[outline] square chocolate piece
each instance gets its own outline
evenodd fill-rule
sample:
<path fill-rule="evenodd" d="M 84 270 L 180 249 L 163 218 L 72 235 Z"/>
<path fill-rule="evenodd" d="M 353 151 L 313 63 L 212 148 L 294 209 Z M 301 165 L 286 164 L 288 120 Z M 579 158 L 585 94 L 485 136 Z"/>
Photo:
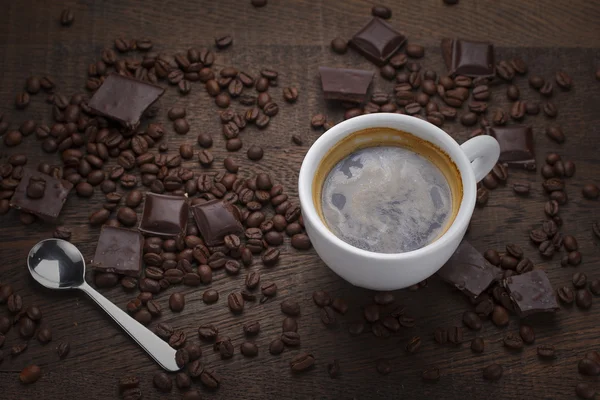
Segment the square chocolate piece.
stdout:
<path fill-rule="evenodd" d="M 493 137 L 498 141 L 500 148 L 499 162 L 505 163 L 510 167 L 517 167 L 529 170 L 536 170 L 535 149 L 533 138 L 532 128 L 528 126 L 515 126 L 497 127 L 487 127 L 487 134 Z"/>
<path fill-rule="evenodd" d="M 116 74 L 109 74 L 102 84 L 94 94 L 88 104 L 92 111 L 98 114 L 117 121 L 131 129 L 135 129 L 138 125 L 141 117 L 145 110 L 159 98 L 165 92 L 162 87 L 135 79 Z"/>
<path fill-rule="evenodd" d="M 504 284 L 509 294 L 511 299 L 516 306 L 519 315 L 523 317 L 540 312 L 554 312 L 559 308 L 555 297 L 553 288 L 546 274 L 543 270 L 533 270 L 533 271 L 519 275 L 512 276 L 504 280 Z"/>
<path fill-rule="evenodd" d="M 456 251 L 448 261 L 437 273 L 440 278 L 453 285 L 458 289 L 472 297 L 477 297 L 488 288 L 491 284 L 502 276 L 502 271 L 488 262 L 478 250 L 465 240 L 463 240 Z"/>
<path fill-rule="evenodd" d="M 495 76 L 495 63 L 494 48 L 492 44 L 485 42 L 470 41 L 458 39 L 442 39 L 441 45 L 442 49 L 442 55 L 451 76 L 462 75 L 470 77 L 491 77 Z"/>
<path fill-rule="evenodd" d="M 138 229 L 145 234 L 166 237 L 174 237 L 185 234 L 189 213 L 189 207 L 187 197 L 183 196 L 176 196 L 157 194 L 148 192 L 145 196 L 145 202 L 141 221 Z"/>
<path fill-rule="evenodd" d="M 107 272 L 136 277 L 140 275 L 142 256 L 142 252 L 144 241 L 143 237 L 138 231 L 108 226 L 104 226 L 99 237 L 93 262 L 97 271 Z"/>
<path fill-rule="evenodd" d="M 23 176 L 10 201 L 11 207 L 33 214 L 43 220 L 50 222 L 56 222 L 69 193 L 73 186 L 69 181 L 57 179 L 51 176 L 26 167 L 23 171 Z"/>
<path fill-rule="evenodd" d="M 215 199 L 192 207 L 192 213 L 201 235 L 205 242 L 209 246 L 214 246 L 223 243 L 225 235 L 239 233 L 243 231 L 243 227 L 240 221 L 239 210 L 231 204 L 223 202 L 219 199 Z"/>
<path fill-rule="evenodd" d="M 367 101 L 369 90 L 374 74 L 370 71 L 347 69 L 324 67 L 319 67 L 319 71 L 321 78 L 322 89 L 324 94 L 324 99 L 361 103 Z"/>
<path fill-rule="evenodd" d="M 385 65 L 389 58 L 396 53 L 399 48 L 405 43 L 407 37 L 393 29 L 390 25 L 381 19 L 377 18 L 373 18 L 369 23 L 353 36 L 349 43 L 350 47 L 355 49 L 372 62 L 379 66 Z"/>

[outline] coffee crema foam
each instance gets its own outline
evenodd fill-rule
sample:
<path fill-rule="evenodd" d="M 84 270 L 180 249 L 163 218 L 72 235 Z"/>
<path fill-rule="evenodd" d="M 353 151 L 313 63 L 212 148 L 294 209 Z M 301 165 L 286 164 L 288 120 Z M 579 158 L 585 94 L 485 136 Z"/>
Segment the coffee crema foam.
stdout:
<path fill-rule="evenodd" d="M 430 161 L 415 152 L 401 147 L 382 146 L 359 150 L 338 163 L 330 172 L 323 187 L 322 198 L 323 213 L 327 224 L 334 234 L 355 247 L 379 253 L 391 253 L 406 252 L 422 247 L 436 239 L 444 228 L 452 211 L 450 187 L 440 170 Z"/>
<path fill-rule="evenodd" d="M 403 253 L 421 248 L 433 242 L 445 233 L 456 217 L 462 198 L 462 182 L 457 168 L 448 155 L 436 146 L 409 133 L 389 128 L 369 128 L 352 134 L 336 144 L 322 159 L 313 182 L 313 201 L 322 220 L 332 233 L 354 247 L 378 253 Z"/>

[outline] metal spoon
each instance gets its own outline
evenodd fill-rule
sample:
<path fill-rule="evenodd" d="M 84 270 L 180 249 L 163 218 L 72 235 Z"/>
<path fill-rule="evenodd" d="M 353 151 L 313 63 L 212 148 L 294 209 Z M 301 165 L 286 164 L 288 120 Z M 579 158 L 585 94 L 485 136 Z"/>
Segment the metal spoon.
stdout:
<path fill-rule="evenodd" d="M 29 253 L 27 262 L 29 270 L 34 279 L 44 286 L 51 289 L 80 289 L 86 293 L 101 307 L 166 371 L 176 371 L 180 369 L 175 360 L 176 351 L 165 342 L 87 284 L 85 280 L 85 261 L 79 250 L 72 243 L 59 239 L 47 239 L 36 244 Z"/>

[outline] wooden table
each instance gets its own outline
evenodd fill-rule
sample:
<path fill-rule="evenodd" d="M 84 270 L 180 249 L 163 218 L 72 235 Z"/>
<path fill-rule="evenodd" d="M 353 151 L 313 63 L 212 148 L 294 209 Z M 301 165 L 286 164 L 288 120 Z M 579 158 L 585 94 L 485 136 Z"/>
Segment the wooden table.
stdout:
<path fill-rule="evenodd" d="M 301 253 L 291 248 L 287 238 L 278 267 L 262 271 L 264 281 L 275 281 L 280 289 L 274 301 L 249 305 L 241 316 L 232 316 L 226 306 L 225 295 L 243 285 L 244 273 L 232 278 L 219 273 L 212 285 L 222 294 L 218 304 L 207 306 L 200 300 L 204 288 L 173 287 L 157 298 L 165 310 L 160 320 L 186 330 L 191 341 L 197 341 L 196 329 L 200 324 L 213 323 L 236 344 L 235 358 L 222 362 L 207 343 L 202 345 L 204 364 L 218 371 L 223 378 L 221 389 L 211 393 L 196 385 L 205 398 L 249 399 L 260 398 L 407 398 L 428 399 L 493 398 L 562 399 L 575 397 L 574 386 L 586 380 L 600 388 L 597 378 L 588 379 L 577 372 L 577 362 L 590 350 L 600 350 L 598 298 L 590 311 L 564 307 L 554 315 L 535 316 L 525 320 L 536 329 L 536 343 L 517 354 L 507 352 L 497 340 L 518 329 L 520 321 L 514 316 L 508 327 L 499 330 L 488 321 L 480 332 L 465 331 L 466 343 L 459 347 L 441 346 L 432 341 L 435 327 L 461 326 L 462 313 L 471 307 L 464 296 L 434 277 L 421 291 L 395 291 L 396 303 L 405 305 L 418 324 L 388 339 L 376 339 L 370 332 L 354 338 L 347 333 L 348 322 L 361 318 L 362 306 L 371 303 L 372 292 L 351 286 L 331 272 L 313 251 Z M 251 127 L 243 133 L 245 146 L 255 142 L 265 148 L 265 158 L 259 162 L 250 162 L 243 151 L 233 155 L 241 163 L 243 175 L 267 170 L 295 198 L 298 172 L 304 154 L 319 134 L 310 128 L 310 116 L 323 111 L 334 121 L 341 121 L 343 110 L 323 101 L 316 70 L 319 65 L 377 70 L 373 65 L 352 51 L 342 57 L 331 52 L 329 42 L 336 36 L 349 37 L 370 19 L 371 1 L 271 0 L 265 8 L 253 8 L 248 0 L 190 1 L 47 2 L 24 0 L 4 3 L 0 18 L 0 109 L 14 128 L 27 118 L 51 123 L 50 107 L 44 102 L 45 94 L 36 95 L 26 112 L 13 109 L 14 99 L 30 74 L 50 74 L 63 94 L 84 91 L 87 67 L 115 37 L 152 39 L 156 50 L 174 53 L 195 46 L 212 46 L 215 35 L 233 34 L 233 48 L 217 52 L 217 66 L 234 65 L 255 74 L 265 66 L 280 71 L 279 86 L 270 90 L 282 109 L 264 132 Z M 554 144 L 543 134 L 548 121 L 542 114 L 525 120 L 534 127 L 538 165 L 551 150 L 577 163 L 577 174 L 567 182 L 568 205 L 561 207 L 565 232 L 577 236 L 584 261 L 578 268 L 560 268 L 560 255 L 544 261 L 528 240 L 528 231 L 545 221 L 540 174 L 511 170 L 509 181 L 526 180 L 532 183 L 532 194 L 527 198 L 515 197 L 509 184 L 493 191 L 486 207 L 475 211 L 468 239 L 481 251 L 491 248 L 502 250 L 510 241 L 523 247 L 538 268 L 546 270 L 554 286 L 570 285 L 572 272 L 583 271 L 591 278 L 600 278 L 599 240 L 592 237 L 591 222 L 600 218 L 600 203 L 581 198 L 582 184 L 599 180 L 600 83 L 594 77 L 600 61 L 600 10 L 595 2 L 464 0 L 455 6 L 445 6 L 441 0 L 407 2 L 381 1 L 394 9 L 391 24 L 427 50 L 422 66 L 444 73 L 439 47 L 440 38 L 455 36 L 494 42 L 498 60 L 521 56 L 533 72 L 553 81 L 556 70 L 563 69 L 574 78 L 574 88 L 568 93 L 556 88 L 553 100 L 560 110 L 557 120 L 568 137 L 563 145 Z M 54 227 L 48 224 L 21 225 L 16 211 L 0 218 L 0 281 L 11 284 L 23 297 L 25 304 L 39 304 L 55 338 L 46 347 L 31 339 L 28 351 L 12 360 L 8 354 L 10 346 L 21 341 L 12 329 L 4 346 L 5 360 L 0 366 L 0 384 L 3 399 L 117 398 L 117 379 L 124 374 L 138 375 L 145 398 L 159 398 L 151 378 L 160 368 L 90 300 L 80 293 L 53 293 L 43 289 L 29 277 L 24 259 L 34 243 L 51 235 Z M 187 136 L 167 135 L 171 151 L 186 141 L 194 142 L 197 132 L 211 132 L 214 138 L 215 172 L 226 155 L 216 108 L 200 84 L 183 98 L 171 87 L 162 99 L 159 120 L 166 122 L 166 110 L 176 103 L 187 107 L 192 130 Z M 100 208 L 103 197 L 99 190 L 90 201 L 71 195 L 63 211 L 61 221 L 73 229 L 73 241 L 87 258 L 92 257 L 100 229 L 87 226 L 89 210 Z M 303 345 L 275 357 L 268 353 L 268 343 L 280 334 L 283 317 L 279 304 L 284 299 L 298 299 L 303 309 L 298 325 Z M 348 300 L 351 309 L 334 328 L 325 328 L 311 296 L 319 288 Z M 242 357 L 237 348 L 243 339 L 242 323 L 260 319 L 259 356 L 253 360 Z M 42 152 L 33 135 L 15 150 L 0 145 L 0 163 L 16 152 L 26 152 L 30 163 L 58 160 Z M 301 350 L 315 355 L 317 367 L 296 377 L 287 364 Z M 18 382 L 18 371 L 32 362 L 42 366 L 43 376 L 35 385 L 25 387 Z M 175 315 L 166 308 L 168 295 L 177 290 L 186 292 L 187 304 L 184 311 Z M 504 376 L 497 383 L 483 381 L 482 368 L 495 362 L 504 366 Z M 558 358 L 544 363 L 536 356 L 536 345 L 554 344 Z M 281 86 L 298 86 L 301 99 L 293 106 L 281 100 Z M 101 291 L 122 308 L 132 296 L 117 287 Z M 471 130 L 455 123 L 446 123 L 443 128 L 462 143 Z M 441 379 L 435 384 L 425 384 L 420 371 L 435 365 L 441 369 Z M 404 352 L 405 343 L 414 335 L 423 336 L 422 350 L 412 356 Z M 73 9 L 76 22 L 67 29 L 57 22 L 63 6 Z M 472 354 L 468 341 L 477 335 L 488 341 L 484 354 Z M 493 89 L 493 104 L 509 109 L 504 85 Z M 526 101 L 540 97 L 529 88 L 525 77 L 515 79 Z M 393 372 L 383 377 L 374 368 L 378 358 L 389 358 Z M 70 356 L 60 361 L 54 348 L 63 340 L 71 342 Z M 342 376 L 332 380 L 327 374 L 327 364 L 338 358 Z M 392 85 L 376 74 L 376 87 L 390 92 Z M 306 144 L 297 147 L 290 142 L 292 134 L 300 135 Z M 169 398 L 181 397 L 175 387 Z M 5 306 L 0 306 L 0 314 L 9 314 Z"/>

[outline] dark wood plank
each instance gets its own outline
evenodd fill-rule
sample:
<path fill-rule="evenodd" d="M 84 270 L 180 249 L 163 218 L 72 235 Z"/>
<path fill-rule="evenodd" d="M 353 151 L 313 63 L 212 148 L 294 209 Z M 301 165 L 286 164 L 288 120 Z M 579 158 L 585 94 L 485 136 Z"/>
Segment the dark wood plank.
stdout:
<path fill-rule="evenodd" d="M 355 339 L 347 334 L 347 324 L 361 317 L 362 307 L 371 301 L 372 292 L 353 287 L 333 274 L 312 251 L 301 253 L 292 249 L 287 238 L 280 265 L 268 270 L 256 263 L 252 268 L 261 271 L 263 281 L 275 281 L 280 289 L 276 298 L 264 305 L 250 304 L 242 315 L 234 318 L 226 307 L 226 295 L 243 284 L 244 273 L 232 278 L 219 273 L 212 285 L 222 294 L 218 304 L 207 306 L 200 300 L 204 288 L 172 288 L 159 296 L 159 303 L 166 308 L 168 295 L 178 289 L 187 295 L 186 310 L 176 315 L 167 310 L 159 320 L 185 329 L 191 341 L 197 341 L 196 328 L 211 321 L 234 340 L 237 355 L 223 363 L 207 344 L 203 344 L 203 363 L 223 375 L 223 387 L 213 394 L 198 387 L 205 398 L 387 398 L 460 399 L 467 393 L 472 398 L 573 398 L 575 383 L 586 380 L 600 387 L 597 379 L 586 379 L 577 373 L 576 363 L 587 351 L 600 348 L 597 325 L 598 303 L 585 313 L 575 307 L 562 309 L 554 316 L 537 316 L 526 319 L 536 330 L 537 342 L 519 354 L 508 354 L 497 340 L 508 332 L 517 332 L 520 321 L 513 317 L 508 328 L 497 329 L 487 321 L 479 335 L 489 341 L 484 355 L 472 355 L 467 343 L 457 348 L 438 346 L 431 336 L 436 327 L 460 326 L 462 313 L 470 306 L 463 296 L 434 277 L 423 290 L 395 292 L 396 302 L 405 305 L 408 313 L 417 319 L 417 326 L 384 341 L 366 333 Z M 282 109 L 265 132 L 250 128 L 243 132 L 245 149 L 233 156 L 242 164 L 241 176 L 267 171 L 296 198 L 296 179 L 304 153 L 319 134 L 308 127 L 311 115 L 324 111 L 334 122 L 342 119 L 343 110 L 323 102 L 316 73 L 319 65 L 348 66 L 375 70 L 374 66 L 352 51 L 343 57 L 330 52 L 328 43 L 337 34 L 347 38 L 370 17 L 370 1 L 270 1 L 267 7 L 255 10 L 247 1 L 163 2 L 70 2 L 76 20 L 71 28 L 60 27 L 57 21 L 64 4 L 29 0 L 4 4 L 0 22 L 0 110 L 13 127 L 28 118 L 51 123 L 51 115 L 42 95 L 35 96 L 27 111 L 14 111 L 13 101 L 28 74 L 52 74 L 62 94 L 83 91 L 88 63 L 98 59 L 102 47 L 110 47 L 115 36 L 152 38 L 157 51 L 173 53 L 194 46 L 211 46 L 214 35 L 232 33 L 235 39 L 233 48 L 217 53 L 217 66 L 234 65 L 256 75 L 262 67 L 271 66 L 280 72 L 280 87 L 269 90 Z M 593 78 L 600 59 L 600 9 L 589 1 L 555 2 L 465 1 L 450 8 L 438 0 L 406 3 L 387 1 L 394 13 L 391 23 L 407 34 L 410 40 L 427 46 L 422 65 L 442 73 L 444 69 L 439 50 L 439 38 L 457 35 L 494 41 L 499 59 L 521 56 L 534 72 L 550 80 L 559 67 L 572 75 L 576 86 L 568 94 L 556 89 L 553 99 L 560 111 L 557 120 L 569 138 L 563 145 L 556 145 L 543 134 L 548 121 L 542 115 L 525 119 L 534 126 L 539 164 L 550 150 L 576 162 L 578 172 L 567 184 L 569 204 L 561 208 L 565 231 L 577 236 L 584 261 L 576 270 L 585 272 L 589 278 L 600 278 L 599 241 L 592 236 L 591 221 L 600 219 L 598 203 L 581 198 L 580 189 L 584 182 L 599 181 L 600 165 L 597 155 L 600 96 L 600 84 Z M 0 281 L 9 283 L 23 295 L 25 304 L 40 304 L 55 340 L 43 347 L 33 339 L 27 352 L 11 360 L 7 350 L 20 340 L 12 329 L 4 346 L 5 360 L 0 365 L 0 385 L 4 390 L 3 398 L 115 398 L 118 377 L 128 372 L 140 376 L 145 398 L 158 398 L 150 380 L 159 367 L 82 293 L 52 293 L 39 287 L 28 275 L 24 261 L 30 246 L 52 234 L 53 226 L 38 223 L 24 228 L 14 212 L 0 218 Z M 502 248 L 511 241 L 522 246 L 538 267 L 547 271 L 554 286 L 569 285 L 573 268 L 561 268 L 558 255 L 550 261 L 542 259 L 528 241 L 528 231 L 545 220 L 540 175 L 511 170 L 510 180 L 527 180 L 534 186 L 530 198 L 516 198 L 508 185 L 494 191 L 486 208 L 476 210 L 468 238 L 479 249 Z M 215 173 L 226 156 L 215 105 L 198 83 L 187 97 L 180 97 L 172 87 L 162 99 L 159 119 L 167 125 L 166 110 L 174 104 L 186 105 L 192 130 L 187 136 L 167 135 L 171 152 L 204 130 L 214 136 Z M 99 231 L 87 225 L 88 212 L 101 206 L 103 196 L 98 191 L 90 201 L 70 196 L 61 219 L 74 230 L 73 241 L 87 258 L 92 257 Z M 286 298 L 297 298 L 303 306 L 299 324 L 303 342 L 300 350 L 288 350 L 279 356 L 268 355 L 268 343 L 280 333 L 283 317 L 278 304 Z M 319 288 L 349 300 L 350 310 L 333 330 L 323 327 L 310 295 Z M 242 323 L 254 319 L 260 319 L 259 358 L 243 359 L 237 348 L 243 339 Z M 15 150 L 0 146 L 0 163 L 17 151 L 26 153 L 31 163 L 58 159 L 42 153 L 33 135 Z M 301 350 L 312 352 L 318 361 L 315 369 L 298 377 L 289 372 L 288 361 Z M 18 384 L 17 372 L 29 363 L 39 363 L 44 371 L 43 379 L 29 388 Z M 493 361 L 504 365 L 504 377 L 496 383 L 483 382 L 481 369 Z M 540 344 L 555 344 L 559 354 L 553 362 L 540 362 L 534 348 Z M 294 85 L 300 89 L 300 100 L 293 106 L 281 101 L 281 86 Z M 420 375 L 422 369 L 436 365 L 443 375 L 437 384 L 423 384 Z M 132 296 L 119 287 L 101 292 L 123 308 Z M 265 158 L 256 164 L 246 159 L 245 150 L 253 142 L 265 148 Z M 419 354 L 406 355 L 404 345 L 415 334 L 425 340 Z M 443 128 L 461 143 L 471 130 L 449 122 Z M 381 377 L 374 368 L 377 358 L 390 358 L 393 373 Z M 327 377 L 327 363 L 338 357 L 343 375 L 334 381 Z M 61 340 L 71 341 L 70 356 L 60 362 L 54 350 Z M 493 106 L 509 107 L 502 86 L 493 89 Z M 516 80 L 526 101 L 539 99 L 528 87 L 525 77 Z M 290 143 L 292 133 L 302 136 L 306 145 L 298 147 Z M 392 85 L 376 76 L 376 88 L 391 90 Z M 185 163 L 198 172 L 201 168 L 193 161 Z M 170 398 L 181 397 L 175 388 Z M 467 341 L 476 335 L 466 331 Z"/>

